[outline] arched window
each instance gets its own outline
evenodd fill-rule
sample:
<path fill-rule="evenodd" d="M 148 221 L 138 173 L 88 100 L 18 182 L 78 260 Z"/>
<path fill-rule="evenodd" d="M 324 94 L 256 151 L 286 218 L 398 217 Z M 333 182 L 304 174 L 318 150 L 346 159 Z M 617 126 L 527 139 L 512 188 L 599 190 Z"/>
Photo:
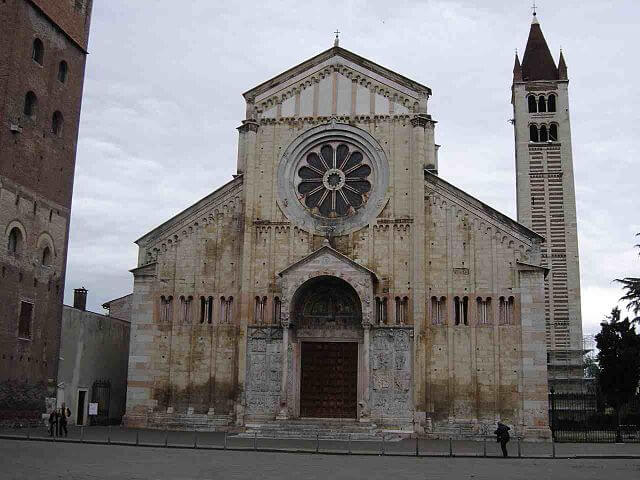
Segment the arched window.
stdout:
<path fill-rule="evenodd" d="M 554 123 L 553 123 L 549 125 L 549 140 L 553 141 L 557 141 L 558 139 L 558 125 Z"/>
<path fill-rule="evenodd" d="M 507 301 L 506 306 L 506 324 L 509 325 L 513 325 L 515 324 L 514 319 L 514 314 L 515 300 L 513 296 L 510 296 Z"/>
<path fill-rule="evenodd" d="M 227 303 L 226 299 L 223 295 L 220 299 L 220 323 L 225 323 L 226 321 L 227 315 L 226 310 L 227 312 Z"/>
<path fill-rule="evenodd" d="M 42 252 L 41 263 L 42 266 L 50 266 L 51 264 L 51 249 L 47 246 L 45 246 Z"/>
<path fill-rule="evenodd" d="M 464 325 L 469 325 L 468 318 L 468 297 L 464 296 L 462 300 L 462 320 Z"/>
<path fill-rule="evenodd" d="M 499 324 L 504 326 L 507 322 L 506 323 L 507 315 L 507 309 L 506 304 L 505 297 L 501 296 L 499 299 Z"/>
<path fill-rule="evenodd" d="M 550 94 L 548 97 L 548 112 L 556 112 L 556 95 L 554 94 Z"/>
<path fill-rule="evenodd" d="M 279 323 L 281 314 L 281 301 L 279 297 L 274 297 L 273 304 L 273 318 L 272 323 L 275 324 Z"/>
<path fill-rule="evenodd" d="M 201 295 L 200 300 L 200 323 L 203 324 L 205 320 L 206 314 L 207 303 L 205 297 Z"/>
<path fill-rule="evenodd" d="M 23 111 L 25 115 L 32 118 L 36 116 L 37 110 L 37 97 L 33 91 L 29 91 L 25 96 L 24 107 Z"/>
<path fill-rule="evenodd" d="M 213 315 L 213 311 L 214 305 L 213 300 L 214 300 L 212 296 L 209 296 L 208 298 L 207 305 L 208 303 L 207 310 L 207 322 L 208 324 L 212 324 Z"/>
<path fill-rule="evenodd" d="M 38 38 L 36 38 L 33 43 L 32 55 L 32 59 L 36 62 L 41 65 L 43 64 L 44 52 L 44 46 L 42 41 Z"/>
<path fill-rule="evenodd" d="M 181 295 L 180 300 L 181 300 L 182 320 L 183 323 L 191 323 L 191 306 L 193 298 L 192 296 L 185 297 Z"/>
<path fill-rule="evenodd" d="M 405 325 L 409 323 L 409 316 L 408 301 L 408 297 L 406 296 L 402 298 L 401 309 L 400 325 Z"/>
<path fill-rule="evenodd" d="M 168 296 L 170 297 L 161 296 L 160 301 L 160 321 L 163 322 L 170 323 L 172 319 L 172 304 L 173 296 Z"/>
<path fill-rule="evenodd" d="M 528 109 L 529 113 L 537 113 L 537 104 L 535 96 L 531 95 L 530 94 L 527 98 L 528 102 Z"/>
<path fill-rule="evenodd" d="M 529 130 L 530 128 L 530 141 L 533 142 L 538 142 L 539 140 L 539 136 L 538 127 L 535 125 L 530 125 Z"/>
<path fill-rule="evenodd" d="M 435 325 L 442 325 L 444 322 L 445 297 L 439 298 L 435 296 L 431 298 L 431 302 L 432 312 L 431 310 L 432 324 Z"/>
<path fill-rule="evenodd" d="M 64 60 L 59 63 L 58 75 L 58 79 L 61 83 L 65 83 L 67 78 L 68 70 L 68 64 Z"/>
<path fill-rule="evenodd" d="M 456 325 L 460 325 L 461 321 L 461 305 L 460 298 L 456 296 L 455 298 L 454 296 L 454 324 Z"/>
<path fill-rule="evenodd" d="M 486 325 L 491 323 L 491 317 L 492 313 L 491 308 L 491 298 L 484 299 L 478 296 L 477 301 L 477 323 L 480 325 Z"/>
<path fill-rule="evenodd" d="M 233 319 L 233 298 L 234 297 L 230 296 L 227 301 L 226 320 L 227 323 L 232 323 Z"/>
<path fill-rule="evenodd" d="M 549 138 L 548 137 L 548 133 L 546 125 L 541 125 L 539 131 L 539 141 L 542 142 L 547 142 Z"/>
<path fill-rule="evenodd" d="M 19 255 L 22 253 L 23 241 L 23 237 L 21 232 L 18 227 L 13 227 L 9 234 L 8 241 L 8 253 L 14 255 Z"/>
<path fill-rule="evenodd" d="M 60 137 L 62 135 L 63 127 L 64 122 L 62 113 L 59 111 L 55 111 L 52 118 L 51 132 L 56 136 Z"/>
<path fill-rule="evenodd" d="M 254 320 L 256 324 L 263 324 L 265 319 L 265 309 L 267 301 L 267 296 L 263 297 L 255 296 L 255 309 Z"/>
<path fill-rule="evenodd" d="M 376 310 L 376 323 L 378 324 L 382 324 L 382 300 L 379 296 L 375 298 Z"/>
<path fill-rule="evenodd" d="M 546 112 L 546 103 L 545 98 L 544 96 L 540 96 L 538 99 L 538 111 L 539 113 L 543 113 Z"/>

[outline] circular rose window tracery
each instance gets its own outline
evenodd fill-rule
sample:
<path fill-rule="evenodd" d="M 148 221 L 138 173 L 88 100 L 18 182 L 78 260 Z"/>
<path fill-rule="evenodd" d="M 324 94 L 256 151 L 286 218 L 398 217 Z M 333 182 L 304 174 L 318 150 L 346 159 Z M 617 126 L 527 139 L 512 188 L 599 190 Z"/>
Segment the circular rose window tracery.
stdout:
<path fill-rule="evenodd" d="M 372 172 L 370 162 L 356 146 L 343 142 L 327 142 L 316 146 L 306 153 L 297 170 L 297 190 L 299 200 L 312 214 L 327 218 L 334 218 L 352 215 L 367 202 L 371 186 L 369 178 Z"/>

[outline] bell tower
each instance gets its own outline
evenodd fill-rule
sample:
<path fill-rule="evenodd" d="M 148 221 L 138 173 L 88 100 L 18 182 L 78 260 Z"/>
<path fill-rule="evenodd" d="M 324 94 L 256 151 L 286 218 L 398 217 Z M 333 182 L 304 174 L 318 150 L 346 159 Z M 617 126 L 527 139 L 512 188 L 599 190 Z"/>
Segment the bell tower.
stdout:
<path fill-rule="evenodd" d="M 547 239 L 542 248 L 542 263 L 550 269 L 545 284 L 545 310 L 549 384 L 558 391 L 578 387 L 583 376 L 582 363 L 583 347 L 580 296 L 580 283 L 575 194 L 569 108 L 567 67 L 562 51 L 556 65 L 543 34 L 537 16 L 534 12 L 526 47 L 521 64 L 517 52 L 513 71 L 512 100 L 514 112 L 517 206 L 518 221 Z"/>

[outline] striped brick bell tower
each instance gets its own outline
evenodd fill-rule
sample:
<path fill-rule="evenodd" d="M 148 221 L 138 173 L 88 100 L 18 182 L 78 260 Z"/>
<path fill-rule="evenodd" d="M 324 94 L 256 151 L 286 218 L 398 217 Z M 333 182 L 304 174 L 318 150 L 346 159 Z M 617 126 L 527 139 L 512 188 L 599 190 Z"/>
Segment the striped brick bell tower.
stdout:
<path fill-rule="evenodd" d="M 546 340 L 548 351 L 548 365 L 549 385 L 557 391 L 574 391 L 581 388 L 583 375 L 583 345 L 580 298 L 580 279 L 576 214 L 576 206 L 571 139 L 567 67 L 561 51 L 556 65 L 543 34 L 535 12 L 521 65 L 517 52 L 513 71 L 512 100 L 514 115 L 517 203 L 518 221 L 546 238 L 542 251 L 542 264 L 550 269 L 545 285 Z"/>

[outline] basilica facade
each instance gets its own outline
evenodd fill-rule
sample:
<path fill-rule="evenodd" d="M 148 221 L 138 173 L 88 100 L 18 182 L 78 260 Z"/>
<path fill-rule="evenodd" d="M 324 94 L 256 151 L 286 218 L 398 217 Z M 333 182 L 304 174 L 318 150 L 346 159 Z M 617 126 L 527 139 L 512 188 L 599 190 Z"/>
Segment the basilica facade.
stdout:
<path fill-rule="evenodd" d="M 438 175 L 438 146 L 433 135 L 436 123 L 429 110 L 430 88 L 336 45 L 244 93 L 247 111 L 239 130 L 237 172 L 228 183 L 139 239 L 139 259 L 135 269 L 126 422 L 130 425 L 216 428 L 318 419 L 396 429 L 436 436 L 453 432 L 472 435 L 486 433 L 499 419 L 527 438 L 549 438 L 545 296 L 547 270 L 541 259 L 544 237 L 467 194 Z"/>

